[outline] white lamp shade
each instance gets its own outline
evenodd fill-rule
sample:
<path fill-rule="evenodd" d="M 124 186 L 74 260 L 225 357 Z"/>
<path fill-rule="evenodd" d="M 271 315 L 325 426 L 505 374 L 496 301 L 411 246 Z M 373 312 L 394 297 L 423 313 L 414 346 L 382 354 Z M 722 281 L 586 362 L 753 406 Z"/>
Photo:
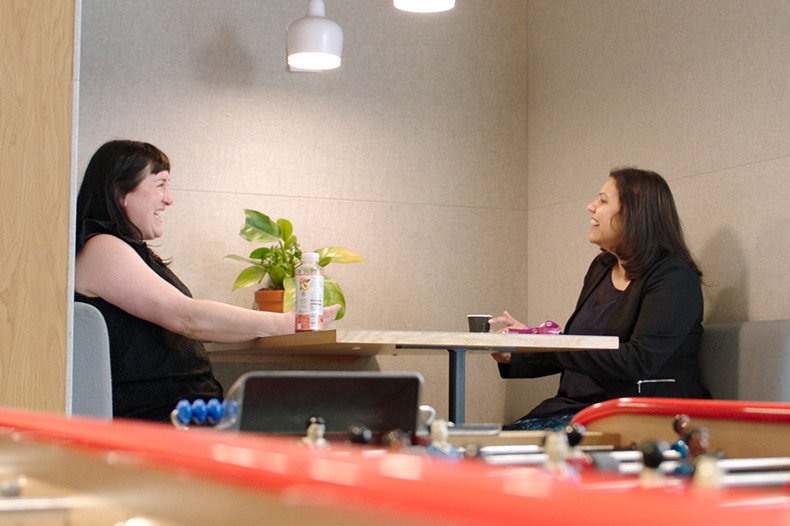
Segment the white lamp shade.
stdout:
<path fill-rule="evenodd" d="M 341 63 L 343 40 L 343 33 L 341 27 L 336 23 L 324 17 L 324 5 L 322 0 L 310 0 L 308 4 L 308 16 L 295 21 L 288 27 L 286 39 L 288 60 L 289 67 L 297 70 L 318 71 L 337 68 Z"/>
<path fill-rule="evenodd" d="M 455 4 L 455 0 L 393 0 L 394 6 L 399 10 L 417 13 L 435 13 L 449 10 L 454 8 Z"/>

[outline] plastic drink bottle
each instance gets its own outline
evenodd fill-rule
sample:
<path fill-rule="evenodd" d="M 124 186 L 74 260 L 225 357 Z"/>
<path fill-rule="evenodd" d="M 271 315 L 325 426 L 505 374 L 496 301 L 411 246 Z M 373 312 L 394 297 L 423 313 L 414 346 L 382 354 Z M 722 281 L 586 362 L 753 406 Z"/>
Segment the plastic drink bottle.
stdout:
<path fill-rule="evenodd" d="M 323 330 L 323 314 L 324 280 L 323 269 L 318 264 L 319 256 L 316 252 L 302 253 L 302 265 L 295 270 L 295 332 L 306 332 Z"/>

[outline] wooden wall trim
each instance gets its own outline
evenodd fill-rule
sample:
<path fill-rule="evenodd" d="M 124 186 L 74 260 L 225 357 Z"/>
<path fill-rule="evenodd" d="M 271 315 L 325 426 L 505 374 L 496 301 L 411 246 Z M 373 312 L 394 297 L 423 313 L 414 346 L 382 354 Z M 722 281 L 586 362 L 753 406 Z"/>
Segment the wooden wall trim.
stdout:
<path fill-rule="evenodd" d="M 0 237 L 0 405 L 35 410 L 62 412 L 64 408 L 67 326 L 69 303 L 69 253 L 72 127 L 72 81 L 74 21 L 74 0 L 0 0 L 0 158 L 0 219 L 2 226 Z"/>

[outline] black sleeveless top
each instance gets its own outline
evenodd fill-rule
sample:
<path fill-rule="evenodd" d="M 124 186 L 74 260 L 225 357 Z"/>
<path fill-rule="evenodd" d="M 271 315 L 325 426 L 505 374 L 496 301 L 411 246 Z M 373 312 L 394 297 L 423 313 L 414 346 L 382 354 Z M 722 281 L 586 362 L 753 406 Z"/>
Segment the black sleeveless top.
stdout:
<path fill-rule="evenodd" d="M 101 311 L 107 324 L 110 343 L 114 416 L 149 420 L 168 421 L 170 413 L 181 399 L 209 398 L 215 397 L 222 401 L 222 387 L 213 375 L 209 358 L 202 343 L 167 330 L 157 325 L 133 316 L 102 299 L 75 294 L 75 301 L 89 303 Z M 152 270 L 190 298 L 191 292 L 144 243 L 119 234 L 113 224 L 87 219 L 81 229 L 77 243 L 77 253 L 82 248 L 87 240 L 94 235 L 104 233 L 114 235 L 130 245 Z"/>
<path fill-rule="evenodd" d="M 544 401 L 533 409 L 526 417 L 546 417 L 561 414 L 569 414 L 574 413 L 588 406 L 606 399 L 604 389 L 591 377 L 581 373 L 567 370 L 562 371 L 557 395 Z M 566 334 L 589 335 L 601 335 L 608 319 L 614 307 L 622 292 L 615 288 L 609 273 L 589 296 L 578 312 L 572 323 L 565 332 Z"/>

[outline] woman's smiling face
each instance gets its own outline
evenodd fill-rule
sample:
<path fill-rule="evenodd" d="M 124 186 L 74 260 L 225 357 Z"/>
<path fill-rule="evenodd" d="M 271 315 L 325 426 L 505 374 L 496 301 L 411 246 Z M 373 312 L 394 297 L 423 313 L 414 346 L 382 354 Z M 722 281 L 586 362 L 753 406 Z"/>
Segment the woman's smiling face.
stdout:
<path fill-rule="evenodd" d="M 607 251 L 613 253 L 622 238 L 622 222 L 620 214 L 620 206 L 619 193 L 614 179 L 609 177 L 602 187 L 596 199 L 588 205 L 587 209 L 591 214 L 591 228 L 588 238 L 590 242 L 595 244 Z"/>
<path fill-rule="evenodd" d="M 140 232 L 142 240 L 152 240 L 162 236 L 164 232 L 163 216 L 166 207 L 171 205 L 173 201 L 168 188 L 170 176 L 169 171 L 164 170 L 157 173 L 150 173 L 150 166 L 145 170 L 149 172 L 137 186 L 122 199 L 122 205 L 129 219 Z"/>

